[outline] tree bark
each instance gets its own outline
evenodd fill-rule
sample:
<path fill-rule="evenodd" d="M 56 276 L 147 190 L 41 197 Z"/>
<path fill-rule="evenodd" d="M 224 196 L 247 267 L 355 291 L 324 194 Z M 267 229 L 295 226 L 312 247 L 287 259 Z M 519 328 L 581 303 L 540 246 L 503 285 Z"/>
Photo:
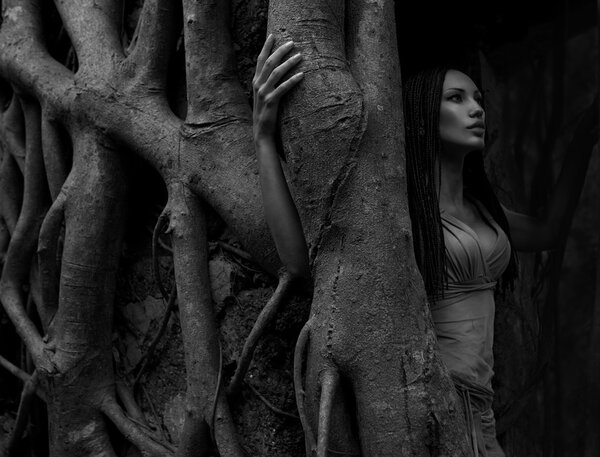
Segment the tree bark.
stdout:
<path fill-rule="evenodd" d="M 327 447 L 333 451 L 366 456 L 419 455 L 469 455 L 462 415 L 447 372 L 436 353 L 436 342 L 423 284 L 415 264 L 408 211 L 401 136 L 397 127 L 402 124 L 400 76 L 392 2 L 348 2 L 348 11 L 344 11 L 345 2 L 317 2 L 282 1 L 272 3 L 268 28 L 282 40 L 293 39 L 305 56 L 302 70 L 305 74 L 304 82 L 291 96 L 282 114 L 282 136 L 294 189 L 313 262 L 314 292 L 309 329 L 309 348 L 306 379 L 308 421 L 304 432 L 316 436 L 317 455 L 326 455 Z M 358 437 L 351 433 L 357 427 Z"/>

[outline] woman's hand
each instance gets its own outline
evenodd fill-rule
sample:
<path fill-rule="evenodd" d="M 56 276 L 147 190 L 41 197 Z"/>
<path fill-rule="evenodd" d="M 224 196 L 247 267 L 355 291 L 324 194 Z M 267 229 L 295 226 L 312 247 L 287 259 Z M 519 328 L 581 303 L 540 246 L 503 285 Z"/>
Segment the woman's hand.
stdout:
<path fill-rule="evenodd" d="M 256 71 L 253 80 L 254 105 L 253 118 L 254 141 L 259 142 L 266 139 L 271 140 L 275 137 L 278 107 L 282 96 L 294 87 L 304 77 L 302 72 L 296 73 L 278 85 L 279 80 L 301 61 L 301 55 L 297 53 L 281 63 L 284 57 L 290 52 L 294 45 L 292 41 L 286 42 L 270 55 L 275 40 L 273 35 L 269 35 L 258 57 Z"/>

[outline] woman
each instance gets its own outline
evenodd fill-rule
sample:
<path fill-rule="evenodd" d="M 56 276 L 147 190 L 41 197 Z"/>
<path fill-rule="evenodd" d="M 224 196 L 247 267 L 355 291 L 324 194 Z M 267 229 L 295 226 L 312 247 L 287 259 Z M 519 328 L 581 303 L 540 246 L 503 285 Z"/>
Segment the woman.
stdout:
<path fill-rule="evenodd" d="M 485 144 L 485 116 L 481 93 L 473 81 L 464 73 L 454 69 L 436 68 L 418 73 L 405 83 L 404 94 L 406 133 L 406 163 L 409 203 L 416 257 L 430 301 L 441 357 L 450 371 L 464 403 L 474 454 L 495 457 L 504 455 L 496 439 L 492 404 L 494 293 L 498 281 L 502 290 L 510 286 L 517 275 L 515 250 L 543 250 L 553 248 L 558 241 L 562 224 L 578 199 L 595 135 L 596 108 L 591 109 L 579 126 L 544 219 L 538 219 L 504 209 L 496 198 L 485 173 L 482 154 Z M 292 41 L 283 45 L 270 55 L 274 38 L 269 36 L 258 58 L 254 84 L 254 137 L 266 217 L 282 262 L 293 276 L 309 276 L 307 248 L 299 218 L 287 186 L 276 149 L 275 136 L 278 104 L 282 96 L 302 80 L 302 73 L 298 72 L 278 84 L 302 58 L 298 52 L 283 60 L 293 47 Z"/>

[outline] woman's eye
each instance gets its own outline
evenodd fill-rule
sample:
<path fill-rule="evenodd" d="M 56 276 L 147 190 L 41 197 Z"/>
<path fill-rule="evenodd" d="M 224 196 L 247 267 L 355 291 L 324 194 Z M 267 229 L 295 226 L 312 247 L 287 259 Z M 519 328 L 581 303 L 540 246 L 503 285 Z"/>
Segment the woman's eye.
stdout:
<path fill-rule="evenodd" d="M 449 96 L 448 100 L 458 102 L 462 101 L 462 98 L 460 94 L 456 94 Z"/>

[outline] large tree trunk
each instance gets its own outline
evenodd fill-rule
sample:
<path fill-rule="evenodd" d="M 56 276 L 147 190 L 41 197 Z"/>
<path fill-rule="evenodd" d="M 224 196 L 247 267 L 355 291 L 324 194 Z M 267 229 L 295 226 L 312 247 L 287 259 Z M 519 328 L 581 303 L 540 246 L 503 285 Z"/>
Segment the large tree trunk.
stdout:
<path fill-rule="evenodd" d="M 347 2 L 318 2 L 282 1 L 271 4 L 269 28 L 280 40 L 293 39 L 306 53 L 303 66 L 306 76 L 282 113 L 282 136 L 294 188 L 313 263 L 314 293 L 310 319 L 307 324 L 309 344 L 306 381 L 308 418 L 304 424 L 308 447 L 318 447 L 318 455 L 324 455 L 328 446 L 332 451 L 369 456 L 389 456 L 407 453 L 418 455 L 469 455 L 461 415 L 448 374 L 436 353 L 436 343 L 423 284 L 415 264 L 406 193 L 401 130 L 402 121 L 400 73 L 392 2 L 367 3 Z M 328 427 L 332 436 L 327 443 Z"/>

